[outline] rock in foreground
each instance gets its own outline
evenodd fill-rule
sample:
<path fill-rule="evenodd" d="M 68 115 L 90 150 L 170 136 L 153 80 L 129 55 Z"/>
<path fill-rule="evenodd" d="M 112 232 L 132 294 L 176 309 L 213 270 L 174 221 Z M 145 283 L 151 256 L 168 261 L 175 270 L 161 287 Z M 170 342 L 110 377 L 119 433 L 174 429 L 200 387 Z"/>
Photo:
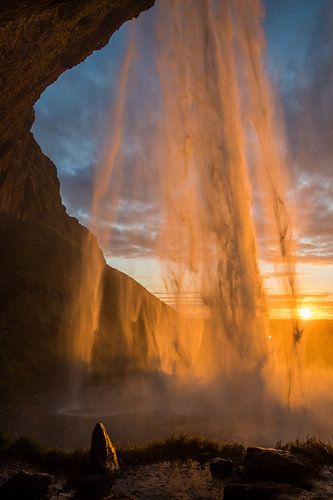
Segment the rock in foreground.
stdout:
<path fill-rule="evenodd" d="M 16 500 L 20 499 L 29 500 L 37 500 L 41 498 L 46 494 L 53 479 L 52 475 L 41 473 L 29 473 L 22 470 L 11 477 L 0 486 L 0 498 L 3 500 Z"/>
<path fill-rule="evenodd" d="M 116 451 L 109 436 L 104 424 L 100 422 L 96 424 L 92 434 L 89 462 L 88 462 L 79 475 L 78 490 L 75 498 L 79 500 L 95 500 L 104 498 L 105 494 L 109 491 L 116 475 L 119 470 L 119 466 Z"/>
<path fill-rule="evenodd" d="M 248 447 L 244 462 L 245 475 L 252 480 L 260 480 L 265 481 L 280 482 L 303 487 L 307 487 L 311 478 L 317 470 L 313 463 L 302 457 L 294 455 L 288 452 L 276 449 L 255 447 Z"/>
<path fill-rule="evenodd" d="M 212 476 L 217 478 L 221 478 L 229 476 L 232 476 L 233 472 L 233 462 L 230 460 L 219 458 L 215 458 L 217 459 L 212 460 L 210 464 L 210 469 Z"/>
<path fill-rule="evenodd" d="M 93 431 L 92 436 L 90 452 L 90 459 L 91 463 L 106 469 L 111 474 L 115 473 L 119 471 L 119 466 L 116 451 L 113 445 L 105 427 L 103 423 L 97 423 Z"/>

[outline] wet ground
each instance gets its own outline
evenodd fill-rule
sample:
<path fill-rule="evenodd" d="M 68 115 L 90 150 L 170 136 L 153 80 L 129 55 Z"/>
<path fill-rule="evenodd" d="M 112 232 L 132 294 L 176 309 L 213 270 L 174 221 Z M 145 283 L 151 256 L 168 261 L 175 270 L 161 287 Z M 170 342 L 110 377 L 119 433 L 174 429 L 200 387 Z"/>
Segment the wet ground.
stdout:
<path fill-rule="evenodd" d="M 128 471 L 119 478 L 111 490 L 115 497 L 125 494 L 134 499 L 150 500 L 161 499 L 197 500 L 222 499 L 224 487 L 227 481 L 212 478 L 208 464 L 205 467 L 194 461 L 189 461 L 183 464 L 175 463 L 168 463 L 156 464 L 148 466 L 138 466 Z M 316 482 L 314 491 L 303 491 L 296 488 L 285 487 L 282 498 L 286 499 L 297 498 L 307 500 L 326 500 L 333 499 L 333 471 L 326 469 L 322 478 Z"/>
<path fill-rule="evenodd" d="M 224 487 L 227 481 L 213 478 L 208 464 L 204 466 L 196 461 L 190 460 L 183 463 L 175 462 L 167 462 L 148 465 L 138 465 L 123 470 L 114 483 L 105 499 L 152 500 L 196 500 L 223 499 Z M 290 500 L 296 498 L 302 500 L 328 500 L 333 499 L 333 469 L 324 468 L 320 477 L 313 483 L 313 490 L 303 490 L 287 486 L 281 486 L 281 494 L 276 497 L 277 500 Z M 55 475 L 48 498 L 52 500 L 67 500 L 74 498 L 75 491 L 66 489 L 66 477 Z M 0 483 L 20 470 L 33 471 L 33 467 L 23 461 L 8 461 L 8 459 L 0 458 Z"/>

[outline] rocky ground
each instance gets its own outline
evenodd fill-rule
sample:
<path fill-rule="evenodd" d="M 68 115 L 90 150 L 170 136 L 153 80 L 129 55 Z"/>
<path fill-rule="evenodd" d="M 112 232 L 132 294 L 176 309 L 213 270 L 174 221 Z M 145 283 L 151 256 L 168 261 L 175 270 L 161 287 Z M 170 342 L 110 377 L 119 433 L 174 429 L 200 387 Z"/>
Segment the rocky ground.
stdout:
<path fill-rule="evenodd" d="M 123 499 L 168 500 L 174 499 L 185 500 L 223 499 L 225 484 L 233 484 L 230 479 L 213 478 L 208 464 L 204 465 L 196 461 L 190 460 L 185 462 L 167 462 L 148 465 L 133 466 L 122 471 L 104 498 L 109 499 Z M 252 491 L 237 493 L 232 493 L 226 498 L 235 499 L 270 499 L 285 500 L 297 498 L 301 500 L 326 500 L 333 499 L 333 470 L 326 467 L 312 483 L 313 489 L 307 490 L 284 484 L 272 483 L 271 490 L 267 487 L 268 483 L 260 482 L 252 483 Z M 49 492 L 45 497 L 51 500 L 62 500 L 75 498 L 76 490 L 66 487 L 66 476 L 54 475 Z M 0 465 L 0 479 L 1 483 L 22 469 L 31 472 L 35 472 L 35 468 L 24 462 L 9 462 L 2 459 Z"/>
<path fill-rule="evenodd" d="M 139 450 L 118 450 L 118 455 L 103 424 L 97 423 L 92 435 L 90 452 L 82 452 L 79 458 L 74 454 L 62 455 L 55 451 L 40 453 L 37 461 L 38 448 L 21 440 L 4 446 L 0 455 L 0 500 L 76 499 L 81 500 L 138 499 L 170 499 L 279 500 L 288 500 L 296 498 L 306 500 L 333 500 L 333 482 L 332 447 L 314 439 L 302 443 L 295 442 L 301 453 L 282 448 L 276 449 L 255 447 L 243 448 L 233 448 L 192 437 L 171 438 Z M 155 451 L 169 454 L 169 458 L 162 460 L 152 456 Z M 22 449 L 29 450 L 31 460 L 22 457 Z M 191 448 L 192 457 L 180 460 Z M 173 456 L 178 456 L 178 460 L 170 458 L 170 451 Z M 50 452 L 53 457 L 53 469 L 50 460 Z M 179 450 L 171 446 L 177 443 Z M 20 441 L 21 457 L 18 453 Z M 216 457 L 216 450 L 222 455 Z M 229 458 L 232 452 L 234 459 Z"/>
<path fill-rule="evenodd" d="M 183 499 L 194 499 L 198 500 L 209 499 L 223 499 L 225 484 L 232 484 L 230 479 L 221 479 L 215 478 L 211 475 L 209 466 L 203 466 L 194 460 L 183 463 L 166 463 L 135 467 L 123 474 L 116 482 L 112 489 L 112 493 L 117 497 L 124 494 L 134 499 Z M 271 492 L 265 483 L 258 482 L 248 490 L 244 489 L 241 493 L 232 492 L 227 494 L 229 499 L 246 498 L 266 498 L 289 499 L 294 498 L 323 500 L 333 498 L 333 472 L 326 469 L 321 478 L 315 481 L 313 491 L 308 491 L 286 485 L 272 485 Z"/>

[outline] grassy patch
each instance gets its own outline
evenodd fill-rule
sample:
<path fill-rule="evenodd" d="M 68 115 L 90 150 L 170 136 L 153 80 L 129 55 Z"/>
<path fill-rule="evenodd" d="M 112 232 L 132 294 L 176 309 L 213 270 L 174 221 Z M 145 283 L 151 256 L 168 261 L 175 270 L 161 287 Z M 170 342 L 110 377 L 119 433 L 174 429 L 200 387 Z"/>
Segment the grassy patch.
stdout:
<path fill-rule="evenodd" d="M 189 434 L 171 435 L 171 436 L 163 440 L 151 441 L 145 444 L 129 444 L 116 448 L 117 454 L 122 465 L 129 466 L 139 464 L 147 464 L 165 461 L 195 459 L 201 461 L 207 461 L 215 457 L 231 458 L 235 464 L 242 464 L 246 449 L 242 444 L 225 441 L 219 441 Z M 29 462 L 37 464 L 45 471 L 59 470 L 68 472 L 75 471 L 88 461 L 89 451 L 84 449 L 79 449 L 72 451 L 67 451 L 55 449 L 51 450 L 46 448 L 37 441 L 29 438 L 23 437 L 13 440 L 4 434 L 0 433 L 0 454 L 10 457 L 24 459 Z M 312 437 L 303 441 L 299 440 L 291 441 L 284 444 L 278 441 L 276 448 L 284 450 L 310 458 L 320 465 L 333 465 L 333 445 L 324 442 L 316 438 Z"/>
<path fill-rule="evenodd" d="M 305 457 L 313 460 L 317 463 L 321 465 L 333 465 L 333 445 L 322 441 L 314 437 L 310 437 L 305 440 L 300 440 L 290 441 L 283 445 L 280 440 L 276 446 L 280 449 L 288 451 L 292 453 L 301 455 Z"/>
<path fill-rule="evenodd" d="M 38 464 L 45 470 L 74 470 L 82 465 L 88 459 L 88 450 L 79 449 L 72 451 L 66 451 L 57 449 L 49 450 L 37 441 L 33 439 L 22 436 L 17 439 L 12 440 L 0 433 L 0 454 L 16 458 L 24 459 L 32 463 Z"/>
<path fill-rule="evenodd" d="M 226 441 L 222 442 L 189 434 L 183 434 L 179 435 L 173 435 L 163 440 L 149 442 L 143 445 L 129 444 L 123 447 L 118 448 L 117 452 L 120 460 L 126 464 L 149 463 L 164 461 L 194 459 L 203 460 L 213 458 L 218 456 L 232 459 L 237 463 L 241 463 L 245 452 L 245 449 L 243 445 Z"/>
<path fill-rule="evenodd" d="M 197 436 L 186 434 L 180 435 L 173 435 L 163 440 L 157 441 L 152 441 L 142 445 L 136 444 L 129 444 L 125 446 L 116 447 L 118 456 L 122 464 L 126 465 L 145 464 L 165 461 L 195 459 L 202 460 L 207 460 L 218 456 L 232 459 L 237 463 L 241 463 L 245 450 L 243 446 L 237 443 L 221 442 Z M 88 450 L 81 449 L 72 451 L 55 450 L 49 450 L 39 443 L 39 442 L 29 438 L 21 437 L 15 440 L 11 440 L 0 433 L 0 453 L 12 457 L 19 457 L 31 462 L 44 465 L 45 470 L 57 469 L 62 470 L 74 470 L 85 462 L 88 458 L 89 454 Z"/>

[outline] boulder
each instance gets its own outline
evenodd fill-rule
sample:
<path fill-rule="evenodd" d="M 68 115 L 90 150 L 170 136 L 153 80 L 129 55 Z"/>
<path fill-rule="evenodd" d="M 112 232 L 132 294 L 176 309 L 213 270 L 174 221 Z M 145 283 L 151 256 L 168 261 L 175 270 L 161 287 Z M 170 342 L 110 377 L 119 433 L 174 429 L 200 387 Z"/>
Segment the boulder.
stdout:
<path fill-rule="evenodd" d="M 279 482 L 295 485 L 307 488 L 309 487 L 309 480 L 317 470 L 313 463 L 300 456 L 294 455 L 286 451 L 275 449 L 255 447 L 248 447 L 244 462 L 244 469 L 246 477 L 255 480 Z"/>
<path fill-rule="evenodd" d="M 217 478 L 221 478 L 229 476 L 232 476 L 233 472 L 233 464 L 232 460 L 223 459 L 221 458 L 216 458 L 210 462 L 210 469 L 212 476 Z"/>
<path fill-rule="evenodd" d="M 104 476 L 100 474 L 92 474 L 94 475 L 87 476 L 82 479 L 79 487 L 77 495 L 74 497 L 78 500 L 98 500 L 104 498 L 108 492 L 110 485 L 108 479 Z"/>
<path fill-rule="evenodd" d="M 97 423 L 93 431 L 92 435 L 90 451 L 90 461 L 93 466 L 96 466 L 96 470 L 104 470 L 109 474 L 113 474 L 119 472 L 119 466 L 116 451 L 114 447 L 106 429 L 103 423 Z"/>
<path fill-rule="evenodd" d="M 120 471 L 116 451 L 105 427 L 103 423 L 97 423 L 94 428 L 92 435 L 89 459 L 74 473 L 69 482 L 75 488 L 77 488 L 77 494 L 76 498 L 81 499 L 94 499 L 103 498 L 104 493 L 109 490 L 113 483 L 115 476 Z"/>
<path fill-rule="evenodd" d="M 23 470 L 11 477 L 0 486 L 0 498 L 3 500 L 37 500 L 43 498 L 45 494 L 46 494 L 53 479 L 52 475 L 41 473 L 29 473 Z"/>

